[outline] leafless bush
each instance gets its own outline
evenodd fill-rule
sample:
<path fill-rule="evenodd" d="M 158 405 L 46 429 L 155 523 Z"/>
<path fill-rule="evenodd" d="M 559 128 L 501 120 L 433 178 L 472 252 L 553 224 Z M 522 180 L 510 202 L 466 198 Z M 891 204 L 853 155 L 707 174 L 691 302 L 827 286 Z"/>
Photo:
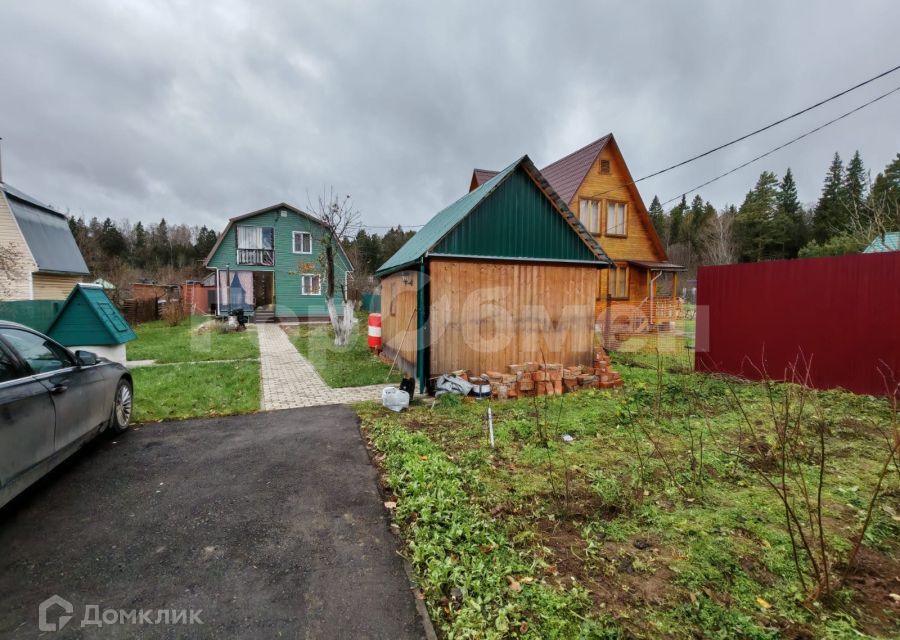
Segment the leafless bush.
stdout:
<path fill-rule="evenodd" d="M 737 448 L 718 442 L 717 447 L 724 454 L 736 457 L 757 475 L 778 501 L 784 513 L 784 525 L 790 539 L 793 562 L 800 585 L 810 601 L 827 598 L 838 590 L 855 567 L 862 541 L 871 523 L 873 511 L 882 491 L 885 477 L 900 448 L 900 434 L 897 423 L 897 393 L 888 396 L 892 407 L 892 423 L 883 433 L 888 445 L 888 452 L 870 494 L 865 519 L 856 536 L 851 551 L 842 559 L 825 536 L 825 522 L 838 514 L 830 514 L 822 496 L 828 462 L 827 434 L 828 423 L 816 391 L 810 387 L 810 363 L 799 357 L 790 371 L 789 384 L 778 385 L 762 369 L 759 373 L 766 391 L 766 401 L 761 423 L 753 417 L 759 414 L 742 399 L 736 383 L 728 382 L 730 401 L 740 417 Z"/>

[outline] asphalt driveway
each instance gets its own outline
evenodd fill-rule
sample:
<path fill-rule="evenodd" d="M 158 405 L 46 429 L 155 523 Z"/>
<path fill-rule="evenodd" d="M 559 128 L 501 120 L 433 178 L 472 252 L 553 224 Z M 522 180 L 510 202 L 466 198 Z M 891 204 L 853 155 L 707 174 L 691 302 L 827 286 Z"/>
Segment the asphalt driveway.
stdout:
<path fill-rule="evenodd" d="M 360 437 L 355 414 L 345 406 L 330 406 L 270 412 L 248 416 L 148 425 L 111 440 L 102 438 L 0 512 L 0 637 L 37 637 L 39 603 L 55 594 L 72 603 L 73 617 L 60 632 L 42 636 L 132 637 L 136 635 L 161 637 L 424 638 L 424 632 L 371 467 Z M 165 624 L 178 616 L 189 617 L 191 609 L 196 617 L 192 626 Z M 88 621 L 113 624 L 80 626 L 89 605 L 97 605 Z M 56 621 L 63 607 L 51 607 L 47 620 Z M 146 616 L 134 622 L 132 611 Z"/>

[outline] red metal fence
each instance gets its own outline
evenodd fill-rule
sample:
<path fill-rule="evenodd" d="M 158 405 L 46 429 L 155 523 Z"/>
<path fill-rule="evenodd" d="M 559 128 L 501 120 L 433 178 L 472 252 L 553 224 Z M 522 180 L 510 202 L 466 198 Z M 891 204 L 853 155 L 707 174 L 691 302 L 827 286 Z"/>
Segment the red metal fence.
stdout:
<path fill-rule="evenodd" d="M 776 379 L 791 379 L 791 367 L 800 359 L 809 362 L 810 385 L 819 388 L 841 387 L 860 393 L 883 395 L 887 392 L 880 370 L 900 380 L 900 252 L 707 267 L 699 269 L 697 296 L 697 349 L 694 363 L 697 370 L 732 374 L 759 380 L 764 374 Z"/>

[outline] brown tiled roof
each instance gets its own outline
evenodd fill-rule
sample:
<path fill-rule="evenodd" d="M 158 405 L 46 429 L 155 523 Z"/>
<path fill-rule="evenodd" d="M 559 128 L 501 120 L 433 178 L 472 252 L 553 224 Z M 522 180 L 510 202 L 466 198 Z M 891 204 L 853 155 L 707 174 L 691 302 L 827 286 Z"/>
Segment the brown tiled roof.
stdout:
<path fill-rule="evenodd" d="M 567 203 L 571 201 L 596 158 L 611 138 L 611 133 L 603 137 L 551 164 L 541 170 L 542 173 L 562 199 Z"/>
<path fill-rule="evenodd" d="M 499 171 L 479 169 L 475 168 L 473 174 L 473 182 L 472 187 L 477 188 L 498 174 Z"/>

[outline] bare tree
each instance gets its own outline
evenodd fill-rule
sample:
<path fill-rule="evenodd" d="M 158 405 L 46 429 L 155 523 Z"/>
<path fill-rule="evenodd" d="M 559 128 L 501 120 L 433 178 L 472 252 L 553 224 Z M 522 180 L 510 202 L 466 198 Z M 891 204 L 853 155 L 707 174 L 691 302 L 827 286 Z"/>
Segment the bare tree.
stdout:
<path fill-rule="evenodd" d="M 733 231 L 734 213 L 727 209 L 710 218 L 706 225 L 705 231 L 707 236 L 706 243 L 706 264 L 718 265 L 735 263 L 737 259 L 737 253 Z"/>
<path fill-rule="evenodd" d="M 351 299 L 345 283 L 336 283 L 335 270 L 336 254 L 342 250 L 340 246 L 342 239 L 352 234 L 358 225 L 360 215 L 353 205 L 349 195 L 342 199 L 336 195 L 332 187 L 321 194 L 315 204 L 310 203 L 310 207 L 317 215 L 326 230 L 323 240 L 323 250 L 319 259 L 325 273 L 326 301 L 330 321 L 335 333 L 335 346 L 347 346 L 352 331 L 356 301 Z M 338 289 L 343 306 L 342 316 L 338 316 L 335 300 Z"/>

